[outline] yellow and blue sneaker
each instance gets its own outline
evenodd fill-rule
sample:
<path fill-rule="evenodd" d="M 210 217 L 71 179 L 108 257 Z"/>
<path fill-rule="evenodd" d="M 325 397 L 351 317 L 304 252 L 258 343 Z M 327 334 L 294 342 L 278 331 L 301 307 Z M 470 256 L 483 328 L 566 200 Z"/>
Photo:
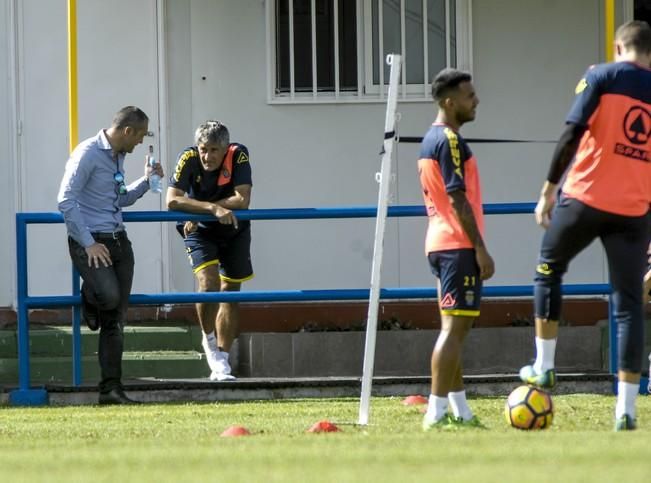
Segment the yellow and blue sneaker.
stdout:
<path fill-rule="evenodd" d="M 466 420 L 461 417 L 451 417 L 450 420 L 451 424 L 459 428 L 469 428 L 488 429 L 479 419 L 476 415 L 473 415 L 471 419 Z"/>
<path fill-rule="evenodd" d="M 433 429 L 453 429 L 452 421 L 453 417 L 449 413 L 445 413 L 443 417 L 436 421 L 432 421 L 428 418 L 426 413 L 423 419 L 422 426 L 423 431 L 429 431 Z"/>
<path fill-rule="evenodd" d="M 550 389 L 554 387 L 556 383 L 556 374 L 555 369 L 551 369 L 544 371 L 541 373 L 536 372 L 532 365 L 528 365 L 520 368 L 519 375 L 520 379 L 525 383 L 533 386 Z"/>

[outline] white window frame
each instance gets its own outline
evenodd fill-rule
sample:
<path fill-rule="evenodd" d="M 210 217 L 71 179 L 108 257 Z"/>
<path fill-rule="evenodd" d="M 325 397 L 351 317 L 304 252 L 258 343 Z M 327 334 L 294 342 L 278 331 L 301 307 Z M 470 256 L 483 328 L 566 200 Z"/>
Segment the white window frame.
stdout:
<path fill-rule="evenodd" d="M 373 85 L 372 30 L 371 2 L 382 2 L 382 0 L 348 0 L 356 2 L 357 24 L 357 92 L 344 92 L 339 90 L 339 68 L 338 23 L 335 21 L 334 56 L 335 87 L 333 91 L 318 92 L 316 70 L 317 61 L 315 49 L 312 49 L 312 72 L 313 86 L 310 92 L 296 92 L 294 88 L 294 70 L 290 67 L 290 92 L 280 94 L 275 92 L 277 59 L 276 58 L 276 2 L 285 0 L 265 0 L 265 7 L 267 42 L 267 98 L 269 104 L 341 103 L 359 102 L 368 103 L 386 101 L 386 89 L 383 81 L 383 70 L 380 66 L 380 84 Z M 456 68 L 472 72 L 472 0 L 445 0 L 447 4 L 455 1 L 456 11 Z M 431 102 L 430 81 L 433 73 L 428 72 L 427 52 L 427 42 L 424 42 L 424 84 L 406 84 L 406 70 L 403 65 L 399 94 L 401 102 Z M 402 53 L 403 61 L 408 61 L 405 50 L 405 30 L 404 0 L 401 0 Z M 315 18 L 313 13 L 312 20 L 312 45 L 315 45 Z M 448 61 L 450 56 L 450 40 L 448 36 L 446 45 Z M 294 49 L 290 26 L 290 52 Z M 338 3 L 334 0 L 335 19 Z M 290 4 L 290 25 L 293 11 Z M 381 36 L 378 51 L 382 52 Z M 312 0 L 312 12 L 314 12 L 314 0 Z M 423 0 L 423 6 L 426 7 L 426 0 Z M 427 27 L 423 24 L 424 34 Z M 382 21 L 380 15 L 378 21 Z"/>

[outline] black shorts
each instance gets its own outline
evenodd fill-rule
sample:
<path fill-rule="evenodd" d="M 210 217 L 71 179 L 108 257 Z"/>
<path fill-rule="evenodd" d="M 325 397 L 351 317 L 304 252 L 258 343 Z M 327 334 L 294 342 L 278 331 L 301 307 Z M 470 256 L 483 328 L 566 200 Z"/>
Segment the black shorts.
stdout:
<path fill-rule="evenodd" d="M 552 214 L 552 220 L 543 237 L 535 275 L 536 293 L 543 288 L 542 296 L 535 295 L 535 316 L 544 319 L 558 320 L 561 315 L 561 292 L 554 287 L 559 287 L 571 261 L 597 238 L 601 241 L 607 257 L 615 310 L 618 313 L 627 312 L 637 306 L 641 306 L 642 284 L 651 224 L 651 212 L 641 216 L 631 217 L 598 210 L 579 201 L 561 194 Z"/>
<path fill-rule="evenodd" d="M 479 274 L 479 270 L 473 249 L 456 249 L 431 252 L 427 255 L 431 267 L 432 273 L 440 279 L 439 307 L 442 314 L 455 316 L 476 317 L 481 313 L 479 309 L 481 299 L 482 281 Z"/>
<path fill-rule="evenodd" d="M 251 228 L 247 226 L 232 237 L 224 238 L 218 238 L 208 229 L 200 228 L 183 239 L 194 274 L 209 266 L 220 265 L 220 276 L 222 280 L 233 282 L 242 282 L 253 278 L 253 272 L 250 253 L 251 237 Z"/>

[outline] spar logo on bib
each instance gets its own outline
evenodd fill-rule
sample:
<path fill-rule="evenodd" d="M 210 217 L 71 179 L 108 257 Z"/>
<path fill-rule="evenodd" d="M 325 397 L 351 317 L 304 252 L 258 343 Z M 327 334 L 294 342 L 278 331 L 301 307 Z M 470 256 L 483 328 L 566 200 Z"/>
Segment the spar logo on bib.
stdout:
<path fill-rule="evenodd" d="M 651 133 L 651 113 L 645 108 L 638 105 L 630 108 L 624 118 L 623 129 L 626 138 L 630 144 L 620 143 L 615 143 L 615 153 L 617 154 L 647 162 L 651 161 L 649 157 L 647 149 Z"/>

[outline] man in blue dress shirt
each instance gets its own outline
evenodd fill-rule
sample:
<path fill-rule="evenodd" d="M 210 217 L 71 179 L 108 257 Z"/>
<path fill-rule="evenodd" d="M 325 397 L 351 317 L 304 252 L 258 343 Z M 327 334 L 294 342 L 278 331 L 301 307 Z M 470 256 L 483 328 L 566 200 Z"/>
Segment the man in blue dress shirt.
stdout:
<path fill-rule="evenodd" d="M 152 167 L 145 161 L 144 176 L 129 185 L 125 183 L 123 163 L 126 155 L 142 142 L 148 131 L 148 117 L 141 109 L 128 105 L 116 113 L 110 127 L 99 131 L 97 135 L 83 141 L 73 150 L 66 165 L 57 200 L 67 226 L 69 250 L 74 265 L 82 277 L 82 318 L 91 330 L 100 329 L 98 354 L 101 371 L 99 404 L 127 404 L 136 402 L 125 396 L 121 381 L 121 368 L 123 349 L 123 330 L 133 278 L 134 256 L 122 219 L 121 207 L 130 206 L 149 190 L 149 178 L 155 173 L 162 177 L 163 171 L 160 163 Z"/>

